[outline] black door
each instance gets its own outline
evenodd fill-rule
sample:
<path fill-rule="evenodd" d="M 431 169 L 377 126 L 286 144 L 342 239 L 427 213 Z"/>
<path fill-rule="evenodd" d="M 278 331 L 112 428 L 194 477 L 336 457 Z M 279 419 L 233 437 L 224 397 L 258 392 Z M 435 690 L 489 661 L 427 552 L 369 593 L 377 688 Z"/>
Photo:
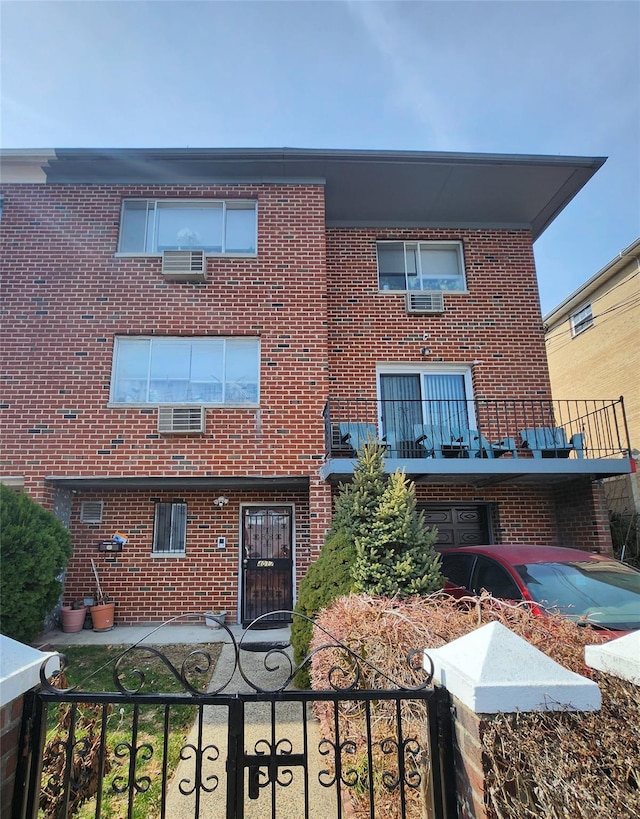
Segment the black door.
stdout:
<path fill-rule="evenodd" d="M 262 615 L 279 610 L 290 610 L 293 606 L 293 509 L 286 506 L 254 506 L 242 508 L 242 552 L 243 556 L 242 591 L 242 624 L 246 625 Z M 265 625 L 271 626 L 291 621 L 286 616 L 274 614 L 262 621 Z"/>

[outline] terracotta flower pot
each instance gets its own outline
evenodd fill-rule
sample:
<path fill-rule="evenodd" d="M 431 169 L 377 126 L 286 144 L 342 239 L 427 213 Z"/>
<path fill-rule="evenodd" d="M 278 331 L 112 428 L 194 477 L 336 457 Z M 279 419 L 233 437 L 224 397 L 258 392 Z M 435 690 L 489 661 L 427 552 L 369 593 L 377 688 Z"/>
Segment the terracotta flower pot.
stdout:
<path fill-rule="evenodd" d="M 81 631 L 83 629 L 86 612 L 86 607 L 76 608 L 75 609 L 70 606 L 62 606 L 61 610 L 62 628 L 63 632 L 68 633 L 73 633 Z"/>
<path fill-rule="evenodd" d="M 114 623 L 115 603 L 106 603 L 93 606 L 90 609 L 93 626 L 93 630 L 97 632 L 102 631 L 107 631 L 113 628 Z"/>

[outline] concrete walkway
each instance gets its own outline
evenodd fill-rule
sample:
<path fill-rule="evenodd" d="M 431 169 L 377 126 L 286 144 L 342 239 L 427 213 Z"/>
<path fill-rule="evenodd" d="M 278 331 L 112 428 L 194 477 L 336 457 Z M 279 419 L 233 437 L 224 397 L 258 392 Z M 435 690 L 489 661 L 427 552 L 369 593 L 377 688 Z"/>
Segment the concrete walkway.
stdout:
<path fill-rule="evenodd" d="M 300 819 L 305 816 L 305 790 L 308 798 L 308 816 L 312 819 L 331 819 L 337 815 L 337 808 L 331 805 L 331 799 L 335 799 L 335 791 L 321 786 L 318 778 L 320 771 L 327 767 L 327 758 L 319 755 L 318 746 L 322 738 L 310 705 L 305 712 L 303 704 L 283 701 L 274 704 L 273 726 L 270 703 L 247 703 L 245 711 L 245 753 L 269 752 L 269 746 L 278 744 L 295 755 L 303 753 L 306 741 L 308 759 L 306 777 L 303 767 L 291 767 L 288 775 L 284 767 L 279 769 L 279 779 L 289 785 L 270 785 L 259 789 L 259 799 L 248 799 L 248 776 L 245 772 L 244 815 L 246 819 L 265 819 L 272 815 L 272 800 L 275 800 L 275 816 L 279 819 Z M 227 796 L 225 766 L 228 750 L 228 708 L 222 704 L 204 707 L 202 728 L 196 721 L 186 742 L 193 750 L 177 767 L 168 796 L 167 815 L 174 819 L 194 819 L 225 816 Z M 290 672 L 290 665 L 284 655 L 271 655 L 268 659 L 265 652 L 241 650 L 239 659 L 244 676 L 259 687 L 274 690 L 285 682 Z M 233 645 L 226 643 L 223 648 L 208 690 L 213 691 L 223 687 L 226 695 L 255 690 L 243 678 L 237 667 L 234 673 L 235 657 Z M 211 793 L 201 793 L 199 809 L 196 813 L 196 795 L 186 796 L 181 792 L 192 788 L 195 780 L 195 760 L 199 755 L 202 759 L 202 778 L 209 781 L 209 787 L 215 786 Z M 285 653 L 290 659 L 292 651 L 289 647 Z M 268 671 L 266 665 L 280 670 Z"/>
<path fill-rule="evenodd" d="M 225 628 L 213 629 L 201 623 L 186 623 L 147 625 L 115 625 L 110 631 L 96 632 L 91 629 L 84 629 L 75 633 L 66 633 L 59 630 L 52 630 L 41 636 L 37 642 L 39 648 L 48 645 L 62 646 L 85 645 L 131 645 L 143 642 L 148 645 L 191 644 L 202 644 L 216 642 L 232 642 Z M 258 642 L 290 642 L 290 626 L 282 628 L 266 629 L 254 629 L 246 633 L 245 641 Z M 245 632 L 241 625 L 234 624 L 227 627 L 238 643 Z"/>

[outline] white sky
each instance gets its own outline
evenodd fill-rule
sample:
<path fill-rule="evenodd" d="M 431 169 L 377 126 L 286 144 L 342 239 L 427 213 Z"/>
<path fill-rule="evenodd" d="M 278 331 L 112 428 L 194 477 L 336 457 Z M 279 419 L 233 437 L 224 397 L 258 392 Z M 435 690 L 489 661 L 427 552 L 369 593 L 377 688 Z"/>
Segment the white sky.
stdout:
<path fill-rule="evenodd" d="M 4 0 L 0 4 L 1 48 L 0 144 L 5 148 L 115 147 L 278 147 L 391 149 L 608 156 L 608 162 L 535 244 L 543 314 L 552 308 L 640 236 L 640 4 L 639 0 L 468 2 L 322 2 L 164 1 L 117 2 Z"/>

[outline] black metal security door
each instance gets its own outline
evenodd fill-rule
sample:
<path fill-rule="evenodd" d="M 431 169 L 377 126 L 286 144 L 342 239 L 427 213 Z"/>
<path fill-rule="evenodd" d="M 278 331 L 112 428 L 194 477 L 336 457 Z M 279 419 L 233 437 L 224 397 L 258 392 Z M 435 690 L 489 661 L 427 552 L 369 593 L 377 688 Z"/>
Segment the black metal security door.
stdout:
<path fill-rule="evenodd" d="M 242 624 L 246 625 L 269 612 L 288 611 L 293 608 L 293 509 L 287 506 L 254 506 L 242 508 L 242 551 L 243 555 L 242 584 Z M 291 621 L 276 613 L 262 619 L 265 626 L 274 626 L 279 622 L 286 623 Z"/>

